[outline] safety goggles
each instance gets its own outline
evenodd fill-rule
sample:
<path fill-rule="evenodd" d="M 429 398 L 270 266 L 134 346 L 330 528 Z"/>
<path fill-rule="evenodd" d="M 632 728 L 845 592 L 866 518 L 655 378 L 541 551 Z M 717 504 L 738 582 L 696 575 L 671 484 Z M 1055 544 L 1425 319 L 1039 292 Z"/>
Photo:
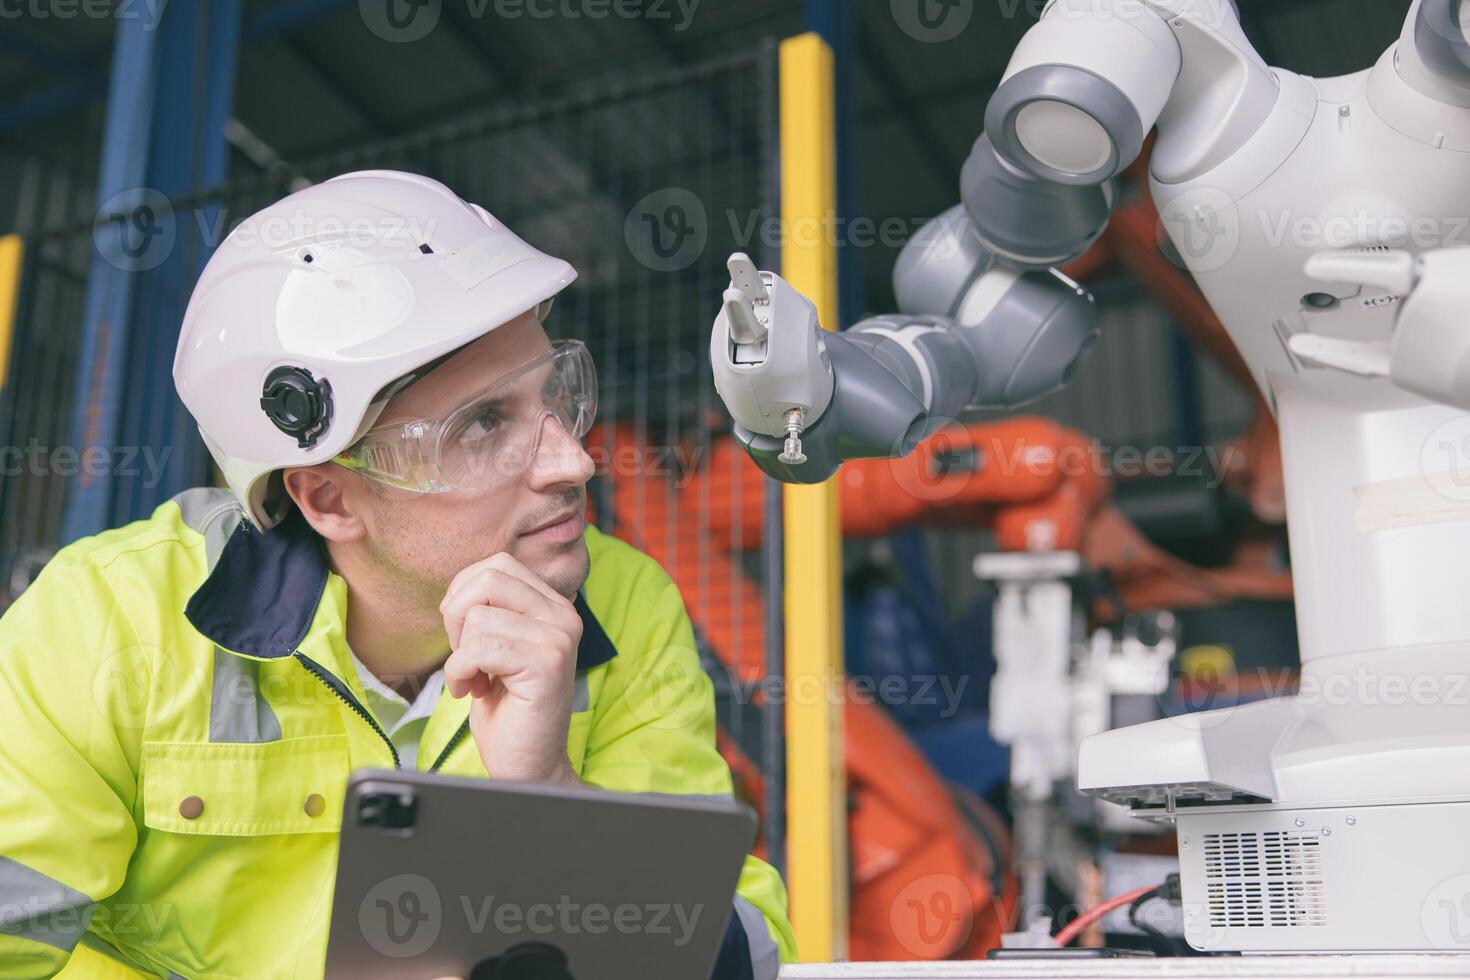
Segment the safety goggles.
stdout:
<path fill-rule="evenodd" d="M 335 461 L 381 483 L 420 493 L 486 490 L 524 472 L 537 455 L 548 417 L 554 419 L 576 441 L 585 436 L 595 420 L 597 397 L 595 368 L 587 347 L 579 341 L 556 341 L 548 353 L 521 364 L 441 418 L 394 422 L 370 428 L 355 444 L 336 457 Z"/>

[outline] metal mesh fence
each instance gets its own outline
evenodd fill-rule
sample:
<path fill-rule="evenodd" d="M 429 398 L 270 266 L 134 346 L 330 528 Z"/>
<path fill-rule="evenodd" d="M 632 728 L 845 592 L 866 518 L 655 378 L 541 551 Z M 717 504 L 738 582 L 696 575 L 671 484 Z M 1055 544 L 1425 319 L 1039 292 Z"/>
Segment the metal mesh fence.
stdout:
<path fill-rule="evenodd" d="M 729 252 L 741 247 L 766 264 L 776 259 L 760 229 L 774 212 L 775 52 L 767 48 L 680 71 L 609 83 L 553 100 L 474 114 L 391 141 L 363 146 L 232 183 L 219 191 L 172 201 L 146 189 L 117 211 L 104 206 L 94 220 L 59 225 L 30 238 L 10 376 L 0 401 L 0 431 L 11 454 L 0 480 L 3 580 L 13 595 L 58 545 L 66 494 L 80 481 L 109 480 L 111 525 L 142 517 L 178 489 L 208 480 L 207 457 L 173 389 L 169 371 L 175 339 L 190 290 L 211 250 L 236 223 L 299 186 L 355 169 L 401 169 L 427 174 L 483 206 L 538 247 L 573 262 L 581 277 L 559 301 L 548 327 L 554 334 L 586 340 L 598 361 L 602 394 L 599 458 L 610 460 L 619 438 L 659 449 L 670 463 L 704 461 L 722 410 L 710 384 L 706 346 Z M 121 259 L 130 282 L 127 390 L 117 426 L 119 446 L 73 446 L 88 380 L 76 378 L 88 272 L 98 253 L 96 228 L 121 221 L 133 245 Z M 620 517 L 610 502 L 615 472 L 599 478 L 600 522 L 614 528 Z M 678 535 L 672 520 L 666 529 L 642 528 L 644 534 Z M 103 343 L 120 332 L 102 323 Z"/>

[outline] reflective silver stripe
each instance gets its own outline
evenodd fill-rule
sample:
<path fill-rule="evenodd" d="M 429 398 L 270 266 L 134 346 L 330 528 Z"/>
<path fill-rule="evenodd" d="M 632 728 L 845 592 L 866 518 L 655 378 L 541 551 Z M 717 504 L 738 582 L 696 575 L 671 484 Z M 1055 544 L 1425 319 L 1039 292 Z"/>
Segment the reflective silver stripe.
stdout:
<path fill-rule="evenodd" d="M 216 646 L 214 652 L 209 739 L 216 743 L 255 743 L 275 741 L 281 739 L 281 728 L 272 710 L 259 691 L 259 664 Z M 184 522 L 204 536 L 207 568 L 213 570 L 226 543 L 244 518 L 243 512 L 230 491 L 213 488 L 192 488 L 171 498 L 179 506 Z"/>
<path fill-rule="evenodd" d="M 749 946 L 754 980 L 776 980 L 780 969 L 779 949 L 769 933 L 764 914 L 746 899 L 736 895 L 734 906 L 746 935 Z"/>
<path fill-rule="evenodd" d="M 213 569 L 225 544 L 243 519 L 243 512 L 230 491 L 213 488 L 193 488 L 175 495 L 172 499 L 179 507 L 185 523 L 205 537 L 207 568 Z"/>
<path fill-rule="evenodd" d="M 8 857 L 0 856 L 0 933 L 16 936 L 70 952 L 85 931 L 95 908 L 95 903 L 87 896 Z"/>
<path fill-rule="evenodd" d="M 575 678 L 574 695 L 572 714 L 589 710 L 590 704 L 587 678 L 580 674 Z"/>
<path fill-rule="evenodd" d="M 259 688 L 259 662 L 242 657 L 216 646 L 214 656 L 209 727 L 209 738 L 211 743 L 259 743 L 279 740 L 282 734 L 279 722 Z"/>

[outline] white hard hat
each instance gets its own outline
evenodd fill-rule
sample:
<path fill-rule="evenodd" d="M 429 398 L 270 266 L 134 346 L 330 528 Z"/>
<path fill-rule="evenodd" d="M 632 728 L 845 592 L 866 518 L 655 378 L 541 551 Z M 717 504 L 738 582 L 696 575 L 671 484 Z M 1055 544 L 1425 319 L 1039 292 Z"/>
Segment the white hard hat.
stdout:
<path fill-rule="evenodd" d="M 392 170 L 349 173 L 299 191 L 257 213 L 233 230 L 209 260 L 188 302 L 172 371 L 181 399 L 196 420 L 205 442 L 253 524 L 264 530 L 277 524 L 289 508 L 270 476 L 284 467 L 322 463 L 348 447 L 375 421 L 394 382 L 530 310 L 544 318 L 553 297 L 577 277 L 572 265 L 532 248 L 478 205 L 467 203 L 434 179 Z"/>

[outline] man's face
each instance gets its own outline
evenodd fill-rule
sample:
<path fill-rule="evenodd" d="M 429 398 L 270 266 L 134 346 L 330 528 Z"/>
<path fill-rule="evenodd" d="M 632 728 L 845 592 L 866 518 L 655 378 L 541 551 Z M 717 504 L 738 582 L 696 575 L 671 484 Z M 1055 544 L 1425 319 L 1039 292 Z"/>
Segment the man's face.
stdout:
<path fill-rule="evenodd" d="M 539 449 L 520 473 L 497 468 L 485 490 L 420 494 L 376 484 L 353 494 L 367 524 L 367 547 L 386 575 L 398 578 L 423 601 L 438 604 L 453 577 L 464 567 L 497 553 L 508 552 L 564 596 L 574 595 L 588 575 L 589 561 L 583 538 L 586 485 L 594 470 L 592 459 L 553 416 L 541 420 Z M 551 349 L 548 338 L 536 317 L 529 312 L 462 349 L 388 402 L 377 423 L 441 419 L 508 373 Z M 523 416 L 534 417 L 547 367 L 511 382 L 506 399 Z"/>

